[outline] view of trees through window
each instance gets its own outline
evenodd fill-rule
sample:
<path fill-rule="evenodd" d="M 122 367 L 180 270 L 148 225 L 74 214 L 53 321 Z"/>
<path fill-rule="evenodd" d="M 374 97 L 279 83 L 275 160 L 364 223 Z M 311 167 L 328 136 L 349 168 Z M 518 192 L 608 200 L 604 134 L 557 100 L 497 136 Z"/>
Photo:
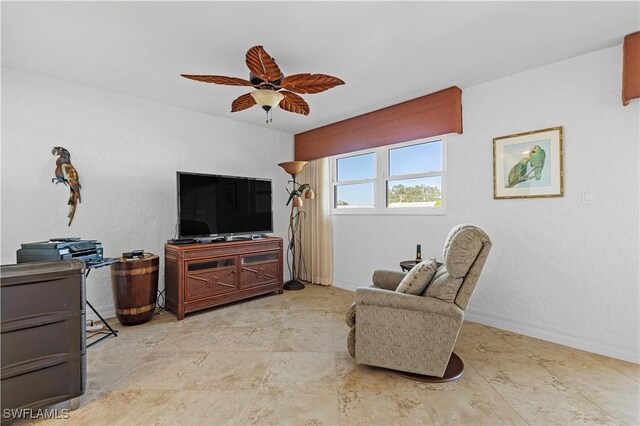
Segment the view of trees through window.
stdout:
<path fill-rule="evenodd" d="M 426 206 L 441 207 L 442 203 L 442 195 L 441 190 L 437 187 L 424 184 L 410 186 L 406 186 L 402 184 L 394 184 L 388 192 L 388 205 L 392 207 L 397 206 L 406 205 L 410 203 L 415 206 Z M 339 199 L 335 202 L 337 206 L 350 206 L 349 202 Z"/>
<path fill-rule="evenodd" d="M 442 204 L 442 195 L 441 190 L 437 187 L 423 184 L 414 186 L 406 186 L 402 184 L 392 186 L 388 193 L 388 202 L 389 206 L 408 203 L 419 203 L 436 207 L 440 207 Z"/>

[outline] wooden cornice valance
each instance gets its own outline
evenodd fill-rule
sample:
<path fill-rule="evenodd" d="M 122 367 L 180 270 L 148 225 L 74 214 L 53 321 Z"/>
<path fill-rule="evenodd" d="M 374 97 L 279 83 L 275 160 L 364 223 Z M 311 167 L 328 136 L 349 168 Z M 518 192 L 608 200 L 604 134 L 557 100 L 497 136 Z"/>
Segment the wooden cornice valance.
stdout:
<path fill-rule="evenodd" d="M 640 32 L 636 32 L 628 35 L 625 37 L 623 45 L 623 64 L 622 87 L 622 102 L 626 107 L 631 99 L 640 98 Z"/>
<path fill-rule="evenodd" d="M 438 92 L 362 115 L 295 135 L 295 160 L 307 161 L 339 154 L 345 153 L 449 133 L 462 133 L 462 113 L 461 88 L 452 87 Z"/>

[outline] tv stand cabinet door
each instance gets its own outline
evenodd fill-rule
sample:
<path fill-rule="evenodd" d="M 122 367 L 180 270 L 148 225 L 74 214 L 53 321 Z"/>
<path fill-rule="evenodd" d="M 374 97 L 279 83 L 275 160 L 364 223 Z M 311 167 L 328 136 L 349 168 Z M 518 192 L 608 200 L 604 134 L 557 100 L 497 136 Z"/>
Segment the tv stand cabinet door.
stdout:
<path fill-rule="evenodd" d="M 201 299 L 237 291 L 236 278 L 236 257 L 230 257 L 226 258 L 211 259 L 196 261 L 186 261 L 185 301 L 188 302 Z"/>
<path fill-rule="evenodd" d="M 272 252 L 258 253 L 245 255 L 240 257 L 240 288 L 242 289 L 277 283 L 281 280 L 280 275 L 280 268 L 279 251 L 270 251 Z"/>

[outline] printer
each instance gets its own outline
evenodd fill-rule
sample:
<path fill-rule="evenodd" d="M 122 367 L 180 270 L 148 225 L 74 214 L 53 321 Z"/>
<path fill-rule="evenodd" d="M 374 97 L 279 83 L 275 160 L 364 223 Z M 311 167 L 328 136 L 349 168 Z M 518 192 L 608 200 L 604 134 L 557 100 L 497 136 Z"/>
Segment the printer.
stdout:
<path fill-rule="evenodd" d="M 83 261 L 88 264 L 101 262 L 103 259 L 103 244 L 95 240 L 85 240 L 78 238 L 59 238 L 46 241 L 21 244 L 21 248 L 17 252 L 17 263 L 44 261 L 68 260 L 75 259 Z"/>

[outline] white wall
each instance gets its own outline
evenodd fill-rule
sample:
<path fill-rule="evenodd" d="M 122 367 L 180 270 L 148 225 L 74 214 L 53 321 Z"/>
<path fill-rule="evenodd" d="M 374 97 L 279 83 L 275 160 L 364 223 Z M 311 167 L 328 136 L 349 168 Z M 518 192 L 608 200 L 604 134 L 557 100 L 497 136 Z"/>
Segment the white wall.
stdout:
<path fill-rule="evenodd" d="M 349 289 L 368 284 L 373 270 L 384 268 L 398 270 L 398 261 L 414 257 L 415 243 L 422 243 L 423 257 L 441 256 L 442 244 L 450 228 L 461 221 L 475 223 L 487 231 L 495 244 L 467 313 L 467 319 L 631 361 L 639 362 L 639 161 L 639 100 L 626 107 L 621 106 L 621 50 L 618 46 L 479 85 L 463 89 L 463 134 L 448 136 L 448 207 L 446 216 L 334 216 L 335 284 Z M 565 179 L 565 197 L 550 199 L 494 200 L 492 193 L 492 137 L 564 125 Z M 593 191 L 594 205 L 581 204 L 583 190 Z"/>
<path fill-rule="evenodd" d="M 15 263 L 15 253 L 21 243 L 46 240 L 55 237 L 75 236 L 102 241 L 107 257 L 116 257 L 126 250 L 141 249 L 161 255 L 160 287 L 163 287 L 163 245 L 174 233 L 176 221 L 176 170 L 258 177 L 273 179 L 274 234 L 285 237 L 288 214 L 284 189 L 288 176 L 276 164 L 293 159 L 293 139 L 291 135 L 166 105 L 54 80 L 9 69 L 2 69 L 2 178 L 1 259 L 3 264 Z M 62 146 L 70 150 L 72 162 L 78 170 L 82 187 L 82 199 L 71 227 L 67 226 L 69 188 L 51 183 L 56 159 L 51 153 L 53 146 Z M 114 317 L 109 268 L 92 271 L 87 282 L 88 299 L 104 314 Z"/>

